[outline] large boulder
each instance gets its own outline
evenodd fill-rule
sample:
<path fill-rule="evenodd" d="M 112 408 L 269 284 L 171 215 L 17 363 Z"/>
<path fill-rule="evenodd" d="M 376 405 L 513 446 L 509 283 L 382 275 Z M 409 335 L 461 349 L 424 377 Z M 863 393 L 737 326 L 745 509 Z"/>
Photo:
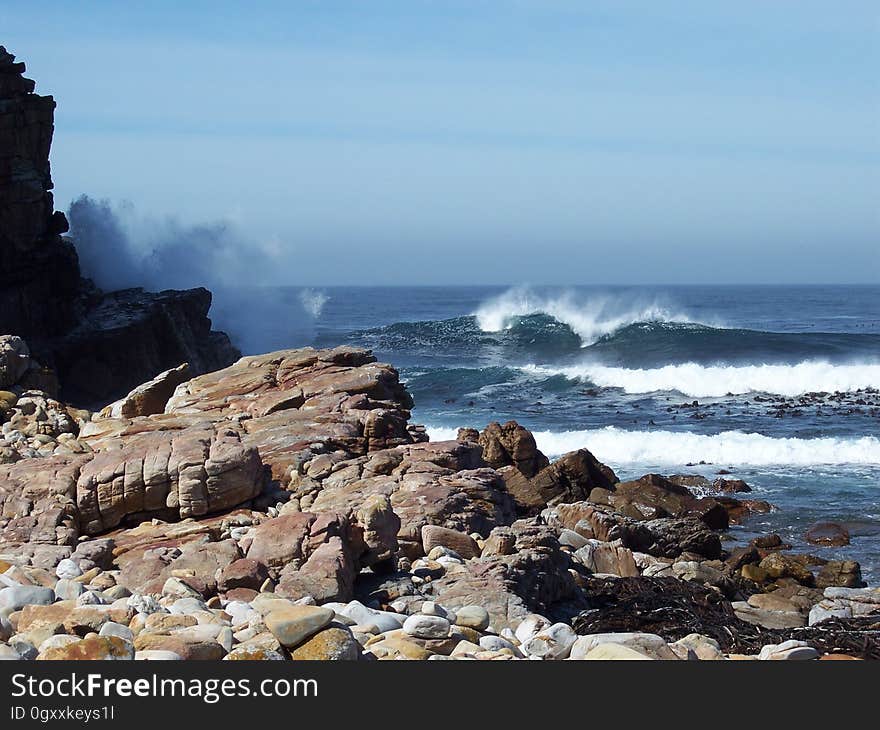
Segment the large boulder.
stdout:
<path fill-rule="evenodd" d="M 729 516 L 726 508 L 713 498 L 696 498 L 688 488 L 681 486 L 658 474 L 648 474 L 637 480 L 619 483 L 610 488 L 596 488 L 590 494 L 588 500 L 609 506 L 625 515 L 638 520 L 648 520 L 660 518 L 694 516 L 700 519 L 713 529 L 727 529 L 729 522 Z"/>
<path fill-rule="evenodd" d="M 534 515 L 549 505 L 565 502 L 574 502 L 587 499 L 594 490 L 610 491 L 614 489 L 617 478 L 612 470 L 600 462 L 585 448 L 567 454 L 530 477 L 514 467 L 504 467 L 500 471 L 507 490 L 515 500 L 518 512 L 523 515 Z"/>
<path fill-rule="evenodd" d="M 149 381 L 138 386 L 121 399 L 105 407 L 100 415 L 118 418 L 128 418 L 163 413 L 167 402 L 173 394 L 177 386 L 187 381 L 192 376 L 187 362 L 176 367 L 163 371 Z"/>
<path fill-rule="evenodd" d="M 497 470 L 505 466 L 514 466 L 524 477 L 531 478 L 550 464 L 549 460 L 538 448 L 531 432 L 513 420 L 502 425 L 497 422 L 490 423 L 478 436 L 478 440 L 483 449 L 483 458 L 488 465 Z"/>
<path fill-rule="evenodd" d="M 806 530 L 805 535 L 806 541 L 815 545 L 828 546 L 841 546 L 848 545 L 850 541 L 850 535 L 848 530 L 842 524 L 831 522 L 817 522 L 812 525 Z"/>
<path fill-rule="evenodd" d="M 510 550 L 502 554 L 484 552 L 482 557 L 466 561 L 462 569 L 445 575 L 428 583 L 423 590 L 425 594 L 445 607 L 455 609 L 466 606 L 479 605 L 489 612 L 492 626 L 497 630 L 516 625 L 529 614 L 535 612 L 545 615 L 571 616 L 586 605 L 573 575 L 571 558 L 561 549 L 554 530 L 534 519 L 516 521 L 510 527 L 500 527 L 493 531 L 504 533 L 510 540 Z"/>
<path fill-rule="evenodd" d="M 76 490 L 81 531 L 86 534 L 98 534 L 116 526 L 129 516 L 144 518 L 153 513 L 163 517 L 183 518 L 200 516 L 230 508 L 257 497 L 262 491 L 265 481 L 264 469 L 256 449 L 243 443 L 238 432 L 227 430 L 218 432 L 209 427 L 193 427 L 176 432 L 157 431 L 140 434 L 108 444 L 81 468 Z"/>

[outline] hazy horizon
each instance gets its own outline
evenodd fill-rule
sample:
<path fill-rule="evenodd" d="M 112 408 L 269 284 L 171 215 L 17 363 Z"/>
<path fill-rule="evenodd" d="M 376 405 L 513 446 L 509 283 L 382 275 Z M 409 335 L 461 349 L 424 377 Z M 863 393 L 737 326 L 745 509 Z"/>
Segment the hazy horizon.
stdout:
<path fill-rule="evenodd" d="M 874 2 L 746 2 L 724 7 L 695 2 L 591 2 L 587 8 L 570 0 L 317 2 L 244 4 L 158 1 L 143 9 L 105 1 L 71 4 L 58 1 L 0 9 L 1 44 L 25 62 L 40 94 L 52 94 L 58 103 L 52 161 L 57 209 L 67 210 L 81 194 L 99 202 L 82 210 L 79 230 L 107 232 L 132 261 L 120 281 L 138 283 L 146 252 L 160 251 L 149 263 L 150 282 L 172 276 L 172 286 L 244 282 L 299 286 L 404 285 L 544 286 L 726 284 L 875 284 L 880 282 L 880 56 L 880 11 Z M 190 251 L 206 260 L 198 266 L 177 266 Z"/>

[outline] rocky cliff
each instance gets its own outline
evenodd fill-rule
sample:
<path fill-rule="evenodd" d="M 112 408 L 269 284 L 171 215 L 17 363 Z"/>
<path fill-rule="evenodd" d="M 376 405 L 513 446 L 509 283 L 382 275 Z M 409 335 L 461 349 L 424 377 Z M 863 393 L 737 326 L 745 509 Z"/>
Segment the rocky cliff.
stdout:
<path fill-rule="evenodd" d="M 167 291 L 156 294 L 137 289 L 105 294 L 82 277 L 73 241 L 61 235 L 69 229 L 64 213 L 54 210 L 49 158 L 54 126 L 55 99 L 34 94 L 35 83 L 23 76 L 26 66 L 0 46 L 0 334 L 14 334 L 26 338 L 37 360 L 57 370 L 66 399 L 87 403 L 101 403 L 121 395 L 158 372 L 187 361 L 192 372 L 200 373 L 227 365 L 240 356 L 224 333 L 212 332 L 208 312 L 212 298 L 208 290 Z"/>

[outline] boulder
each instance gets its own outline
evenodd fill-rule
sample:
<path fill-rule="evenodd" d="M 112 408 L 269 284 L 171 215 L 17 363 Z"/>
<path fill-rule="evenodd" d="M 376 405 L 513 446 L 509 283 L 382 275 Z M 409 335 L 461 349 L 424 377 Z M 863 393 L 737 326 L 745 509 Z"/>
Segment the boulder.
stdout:
<path fill-rule="evenodd" d="M 91 636 L 80 640 L 51 648 L 39 654 L 37 660 L 62 660 L 66 661 L 75 660 L 133 660 L 135 655 L 134 648 L 130 642 L 116 636 Z"/>
<path fill-rule="evenodd" d="M 424 525 L 421 530 L 423 550 L 427 554 L 434 548 L 439 546 L 450 549 L 466 560 L 480 555 L 480 549 L 475 540 L 468 535 L 458 531 L 434 525 Z"/>
<path fill-rule="evenodd" d="M 804 562 L 792 556 L 777 552 L 768 554 L 758 565 L 767 575 L 769 579 L 776 580 L 783 578 L 791 578 L 803 585 L 810 586 L 815 584 L 813 573 L 807 568 Z"/>
<path fill-rule="evenodd" d="M 664 660 L 678 660 L 677 656 L 660 635 L 642 632 L 623 632 L 619 633 L 600 633 L 577 637 L 571 649 L 571 659 L 583 659 L 598 658 L 590 655 L 597 647 L 608 646 L 621 646 L 639 653 L 644 658 Z M 613 658 L 608 655 L 601 658 Z M 626 655 L 619 658 L 627 658 Z"/>
<path fill-rule="evenodd" d="M 815 578 L 817 588 L 837 587 L 858 588 L 866 585 L 862 579 L 860 564 L 856 561 L 846 560 L 830 560 L 822 566 Z"/>
<path fill-rule="evenodd" d="M 330 626 L 318 632 L 291 651 L 291 660 L 354 661 L 359 659 L 362 650 L 350 630 L 334 626 Z"/>
<path fill-rule="evenodd" d="M 596 488 L 589 494 L 589 501 L 609 506 L 627 516 L 637 520 L 649 520 L 668 517 L 697 517 L 712 529 L 727 529 L 729 522 L 728 510 L 716 500 L 711 498 L 697 498 L 685 487 L 679 485 L 657 474 L 648 474 L 637 480 L 618 483 L 611 488 Z"/>
<path fill-rule="evenodd" d="M 166 405 L 177 386 L 187 381 L 192 376 L 187 362 L 176 367 L 163 371 L 150 380 L 138 386 L 121 399 L 107 406 L 102 410 L 101 415 L 105 417 L 120 418 L 131 418 L 139 416 L 146 416 L 163 413 Z"/>
<path fill-rule="evenodd" d="M 499 472 L 502 476 L 507 490 L 515 501 L 518 513 L 524 515 L 534 515 L 549 505 L 586 500 L 594 489 L 612 490 L 617 479 L 612 470 L 599 462 L 586 448 L 566 454 L 530 478 L 514 466 L 502 468 Z"/>
<path fill-rule="evenodd" d="M 297 605 L 287 602 L 279 601 L 279 605 L 273 606 L 271 611 L 264 617 L 266 626 L 282 646 L 289 648 L 295 648 L 330 624 L 334 617 L 334 613 L 331 609 L 315 606 Z"/>
<path fill-rule="evenodd" d="M 513 420 L 502 425 L 497 422 L 490 423 L 478 436 L 478 440 L 483 450 L 483 459 L 491 468 L 499 469 L 505 466 L 513 466 L 526 478 L 533 477 L 550 464 L 549 459 L 539 451 L 532 433 Z"/>
<path fill-rule="evenodd" d="M 218 590 L 225 592 L 237 588 L 250 588 L 258 591 L 269 575 L 265 565 L 255 560 L 245 558 L 234 561 L 222 569 L 217 581 Z"/>

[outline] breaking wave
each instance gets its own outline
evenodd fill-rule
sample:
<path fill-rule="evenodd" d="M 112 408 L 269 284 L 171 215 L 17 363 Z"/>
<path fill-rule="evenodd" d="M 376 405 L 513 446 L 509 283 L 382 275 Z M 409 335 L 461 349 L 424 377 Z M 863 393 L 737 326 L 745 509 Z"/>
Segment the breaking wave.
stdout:
<path fill-rule="evenodd" d="M 636 369 L 587 364 L 562 367 L 528 365 L 521 368 L 524 372 L 543 377 L 562 376 L 601 387 L 620 388 L 631 394 L 672 391 L 696 398 L 722 397 L 728 394 L 740 395 L 752 392 L 770 393 L 786 396 L 796 396 L 813 392 L 841 392 L 880 387 L 880 364 L 833 364 L 822 361 L 804 361 L 796 364 L 726 365 L 706 366 L 691 362 L 648 369 Z"/>
<path fill-rule="evenodd" d="M 601 461 L 616 467 L 623 464 L 679 465 L 703 461 L 716 464 L 733 465 L 780 465 L 803 466 L 830 464 L 880 465 L 880 439 L 873 436 L 854 438 L 774 438 L 755 433 L 728 431 L 713 435 L 666 431 L 629 431 L 610 426 L 602 429 L 567 431 L 535 431 L 534 435 L 539 448 L 551 458 L 581 448 L 587 448 Z M 458 429 L 427 427 L 432 440 L 454 439 Z"/>
<path fill-rule="evenodd" d="M 595 295 L 581 301 L 571 292 L 554 295 L 544 295 L 522 287 L 508 290 L 482 304 L 475 313 L 477 323 L 482 332 L 500 332 L 516 325 L 521 318 L 536 315 L 545 315 L 566 326 L 580 338 L 582 348 L 588 346 L 603 336 L 608 335 L 628 325 L 641 322 L 691 322 L 689 318 L 656 302 L 635 303 L 620 296 Z"/>

